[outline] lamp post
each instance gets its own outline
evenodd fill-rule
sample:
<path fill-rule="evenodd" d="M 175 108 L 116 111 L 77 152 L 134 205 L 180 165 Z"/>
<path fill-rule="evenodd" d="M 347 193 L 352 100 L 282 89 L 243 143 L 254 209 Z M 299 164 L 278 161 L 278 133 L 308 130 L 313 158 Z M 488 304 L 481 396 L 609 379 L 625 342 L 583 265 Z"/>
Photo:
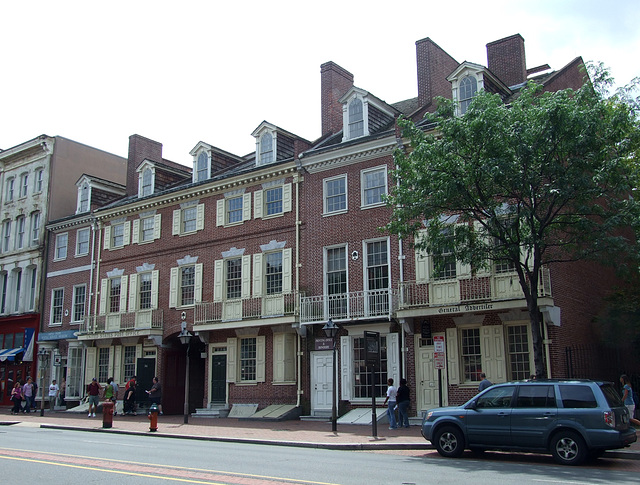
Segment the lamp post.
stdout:
<path fill-rule="evenodd" d="M 337 433 L 337 408 L 336 404 L 337 398 L 336 359 L 336 338 L 339 328 L 330 317 L 323 329 L 327 337 L 332 339 L 333 354 L 332 373 L 332 416 L 331 420 L 332 424 L 332 431 Z"/>
<path fill-rule="evenodd" d="M 46 348 L 39 348 L 37 354 L 40 366 L 40 387 L 42 395 L 41 397 L 40 414 L 41 418 L 44 415 L 45 387 L 44 386 L 45 371 L 45 367 L 47 363 L 49 354 Z"/>
<path fill-rule="evenodd" d="M 188 424 L 189 408 L 189 364 L 190 360 L 189 355 L 190 349 L 190 345 L 192 334 L 186 330 L 186 322 L 182 320 L 182 329 L 178 337 L 183 345 L 187 345 L 186 358 L 185 390 L 184 407 L 184 424 Z"/>

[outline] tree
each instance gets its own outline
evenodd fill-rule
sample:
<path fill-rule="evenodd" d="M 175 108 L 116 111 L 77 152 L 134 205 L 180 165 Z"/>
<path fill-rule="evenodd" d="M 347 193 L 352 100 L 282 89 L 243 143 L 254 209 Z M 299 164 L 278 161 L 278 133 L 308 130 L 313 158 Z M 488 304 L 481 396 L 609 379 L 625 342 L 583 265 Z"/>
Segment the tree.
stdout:
<path fill-rule="evenodd" d="M 605 70 L 592 69 L 595 79 L 578 90 L 545 92 L 541 86 L 530 81 L 514 100 L 506 105 L 498 94 L 479 93 L 463 116 L 455 116 L 453 101 L 441 99 L 437 112 L 418 125 L 402 119 L 398 122 L 410 146 L 397 149 L 395 155 L 396 169 L 392 173 L 393 185 L 386 203 L 393 208 L 392 220 L 384 229 L 403 238 L 412 238 L 417 249 L 435 255 L 447 253 L 476 269 L 500 262 L 514 268 L 525 297 L 530 318 L 536 375 L 545 375 L 538 294 L 541 268 L 554 264 L 601 257 L 615 252 L 618 269 L 622 267 L 619 254 L 633 255 L 634 232 L 640 220 L 640 204 L 631 194 L 638 185 L 637 168 L 640 133 L 636 107 L 628 89 L 608 98 L 606 93 L 611 81 Z M 629 267 L 637 271 L 634 262 Z"/>

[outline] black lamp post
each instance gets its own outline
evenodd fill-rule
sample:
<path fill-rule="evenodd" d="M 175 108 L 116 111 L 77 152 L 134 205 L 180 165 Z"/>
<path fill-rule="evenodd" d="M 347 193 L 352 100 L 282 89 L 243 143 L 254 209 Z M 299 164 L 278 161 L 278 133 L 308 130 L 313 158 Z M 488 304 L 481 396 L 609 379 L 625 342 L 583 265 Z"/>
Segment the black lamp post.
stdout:
<path fill-rule="evenodd" d="M 337 397 L 336 358 L 336 338 L 339 328 L 330 318 L 323 328 L 326 336 L 332 339 L 333 354 L 332 383 L 332 416 L 331 420 L 332 424 L 332 431 L 337 433 L 337 407 L 336 405 Z"/>
<path fill-rule="evenodd" d="M 188 424 L 189 408 L 189 364 L 190 360 L 189 355 L 190 349 L 190 345 L 192 334 L 186 330 L 186 323 L 184 320 L 182 323 L 182 329 L 178 337 L 183 345 L 187 345 L 186 358 L 186 365 L 185 386 L 184 409 L 184 424 Z"/>
<path fill-rule="evenodd" d="M 45 368 L 48 362 L 49 352 L 44 348 L 39 348 L 37 355 L 39 360 L 40 366 L 40 387 L 42 395 L 41 394 L 40 416 L 44 416 L 45 389 L 44 385 L 45 379 Z"/>

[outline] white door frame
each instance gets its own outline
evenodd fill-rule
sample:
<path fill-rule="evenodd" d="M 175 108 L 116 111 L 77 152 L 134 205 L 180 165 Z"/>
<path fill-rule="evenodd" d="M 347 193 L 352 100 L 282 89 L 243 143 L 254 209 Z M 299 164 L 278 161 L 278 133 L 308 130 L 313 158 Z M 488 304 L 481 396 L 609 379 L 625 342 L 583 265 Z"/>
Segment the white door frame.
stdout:
<path fill-rule="evenodd" d="M 421 418 L 421 412 L 434 408 L 439 406 L 439 401 L 438 388 L 442 389 L 442 405 L 447 407 L 448 403 L 446 368 L 441 371 L 441 382 L 438 384 L 438 370 L 434 368 L 434 345 L 420 347 L 421 334 L 415 334 L 414 338 L 415 354 L 416 398 L 417 415 Z M 445 336 L 444 332 L 432 334 L 435 336 Z"/>
<path fill-rule="evenodd" d="M 317 412 L 324 414 L 332 410 L 333 389 L 333 377 L 333 351 L 313 351 L 311 354 L 311 380 L 310 384 L 311 402 L 311 415 L 315 415 Z"/>

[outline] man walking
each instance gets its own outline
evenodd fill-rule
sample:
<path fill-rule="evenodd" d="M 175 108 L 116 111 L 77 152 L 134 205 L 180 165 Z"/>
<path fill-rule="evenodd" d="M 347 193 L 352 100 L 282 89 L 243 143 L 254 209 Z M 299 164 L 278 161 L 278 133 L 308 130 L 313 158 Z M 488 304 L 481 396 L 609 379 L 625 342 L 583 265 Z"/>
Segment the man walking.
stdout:
<path fill-rule="evenodd" d="M 94 376 L 91 383 L 87 387 L 89 406 L 89 410 L 88 417 L 96 417 L 96 412 L 98 407 L 99 401 L 99 393 L 102 388 Z"/>

